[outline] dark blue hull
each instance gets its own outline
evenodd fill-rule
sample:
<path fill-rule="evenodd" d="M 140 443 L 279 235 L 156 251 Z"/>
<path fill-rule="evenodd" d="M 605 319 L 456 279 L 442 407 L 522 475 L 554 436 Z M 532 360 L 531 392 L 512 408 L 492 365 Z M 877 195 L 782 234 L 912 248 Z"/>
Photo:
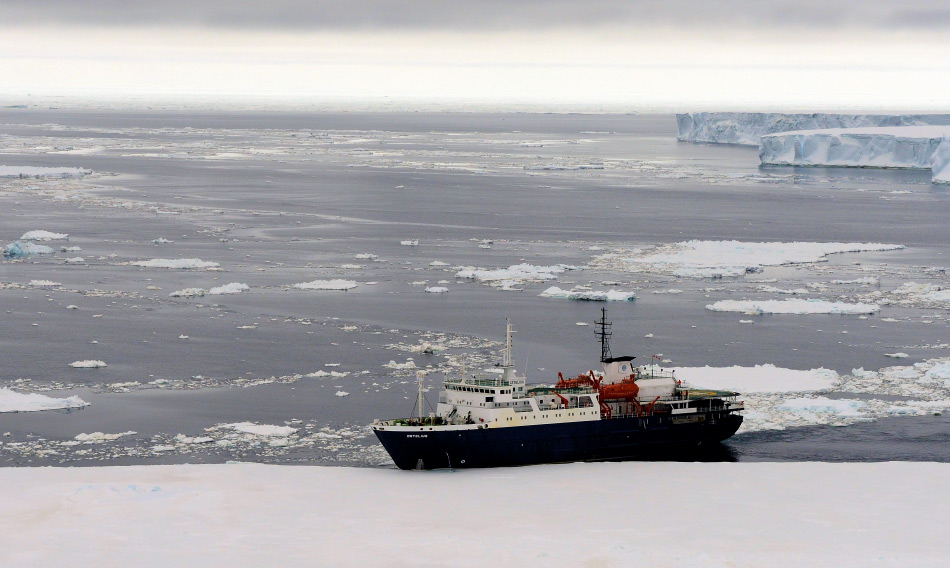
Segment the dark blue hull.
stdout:
<path fill-rule="evenodd" d="M 605 419 L 594 421 L 527 426 L 460 430 L 446 430 L 438 428 L 410 431 L 375 428 L 375 433 L 398 467 L 404 469 L 468 468 L 514 466 L 549 463 L 638 459 L 656 450 L 679 446 L 686 447 L 722 441 L 734 435 L 742 423 L 742 416 L 730 413 L 717 415 L 702 415 L 699 421 L 677 421 L 669 415 Z"/>

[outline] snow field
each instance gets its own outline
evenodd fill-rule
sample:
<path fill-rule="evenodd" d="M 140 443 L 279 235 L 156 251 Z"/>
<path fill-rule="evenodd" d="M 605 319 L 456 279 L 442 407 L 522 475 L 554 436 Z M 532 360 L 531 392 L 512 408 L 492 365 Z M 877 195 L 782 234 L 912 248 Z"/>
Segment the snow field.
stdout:
<path fill-rule="evenodd" d="M 950 463 L 691 463 L 627 462 L 432 472 L 405 472 L 389 469 L 271 466 L 251 464 L 60 468 L 6 468 L 0 471 L 0 493 L 7 513 L 0 518 L 0 562 L 5 566 L 264 566 L 268 565 L 373 566 L 661 566 L 752 567 L 823 566 L 938 567 L 950 553 L 950 517 L 943 511 L 950 483 Z M 572 509 L 572 543 L 565 547 L 563 529 L 564 500 L 550 497 L 592 478 L 597 482 L 582 484 L 591 506 Z M 646 524 L 633 510 L 692 511 L 701 508 L 711 514 L 682 514 L 673 521 Z M 630 492 L 630 479 L 671 481 L 666 490 Z"/>

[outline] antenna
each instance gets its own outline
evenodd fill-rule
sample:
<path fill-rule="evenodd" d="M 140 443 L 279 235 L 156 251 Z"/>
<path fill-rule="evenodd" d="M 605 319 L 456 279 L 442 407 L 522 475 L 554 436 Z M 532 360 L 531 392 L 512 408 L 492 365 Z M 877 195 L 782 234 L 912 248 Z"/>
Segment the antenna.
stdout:
<path fill-rule="evenodd" d="M 602 351 L 601 362 L 605 362 L 612 357 L 609 346 L 609 338 L 612 334 L 609 329 L 613 322 L 606 322 L 606 308 L 602 308 L 602 319 L 594 322 L 599 328 L 594 334 L 600 337 Z"/>

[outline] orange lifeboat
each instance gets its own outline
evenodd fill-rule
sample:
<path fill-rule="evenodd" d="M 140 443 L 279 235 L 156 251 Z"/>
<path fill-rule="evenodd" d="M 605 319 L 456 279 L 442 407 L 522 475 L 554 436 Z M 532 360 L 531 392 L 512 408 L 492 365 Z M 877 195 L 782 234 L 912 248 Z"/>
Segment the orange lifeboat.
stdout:
<path fill-rule="evenodd" d="M 628 378 L 618 383 L 605 384 L 599 385 L 600 401 L 615 400 L 635 400 L 639 392 L 639 387 L 632 379 Z"/>

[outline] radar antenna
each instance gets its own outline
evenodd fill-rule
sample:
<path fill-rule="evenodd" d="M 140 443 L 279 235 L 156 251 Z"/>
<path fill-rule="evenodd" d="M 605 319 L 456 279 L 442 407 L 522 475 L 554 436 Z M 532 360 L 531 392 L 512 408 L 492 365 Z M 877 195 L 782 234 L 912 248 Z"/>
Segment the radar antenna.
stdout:
<path fill-rule="evenodd" d="M 605 362 L 611 358 L 611 354 L 609 344 L 609 338 L 612 334 L 609 329 L 613 322 L 606 322 L 606 308 L 602 308 L 602 319 L 595 322 L 599 329 L 594 332 L 600 339 L 602 351 L 601 362 Z"/>

